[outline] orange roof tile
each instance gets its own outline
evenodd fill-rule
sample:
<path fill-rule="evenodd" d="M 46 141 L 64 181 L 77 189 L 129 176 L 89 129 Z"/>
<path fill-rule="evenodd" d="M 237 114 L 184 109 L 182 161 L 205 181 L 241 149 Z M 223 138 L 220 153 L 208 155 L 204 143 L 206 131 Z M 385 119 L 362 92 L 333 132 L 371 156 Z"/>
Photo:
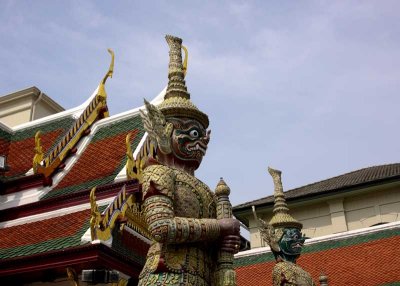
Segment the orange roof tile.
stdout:
<path fill-rule="evenodd" d="M 111 138 L 106 138 L 93 143 L 88 146 L 77 162 L 55 189 L 56 190 L 64 188 L 73 185 L 77 185 L 81 183 L 97 179 L 97 178 L 112 175 L 115 170 L 125 156 L 126 150 L 124 149 L 125 143 L 125 138 L 128 132 L 123 132 Z M 136 129 L 134 136 L 138 133 Z"/>
<path fill-rule="evenodd" d="M 6 174 L 8 176 L 15 176 L 20 174 L 24 174 L 32 168 L 32 163 L 34 155 L 34 150 L 35 146 L 34 137 L 23 140 L 11 142 L 8 149 L 7 165 L 11 168 Z M 45 151 L 49 150 L 52 145 L 56 140 L 64 131 L 59 129 L 51 132 L 46 133 L 41 136 L 41 141 L 43 148 Z"/>
<path fill-rule="evenodd" d="M 132 148 L 135 149 L 144 134 L 142 123 L 139 115 L 135 115 L 133 118 L 129 118 L 105 125 L 96 131 L 91 141 L 80 156 L 78 161 L 72 167 L 61 181 L 47 194 L 42 198 L 45 199 L 71 193 L 82 190 L 111 183 L 115 178 L 124 166 L 126 161 L 126 146 L 125 139 L 127 134 L 131 132 Z"/>
<path fill-rule="evenodd" d="M 357 244 L 349 246 L 302 254 L 298 261 L 298 265 L 311 274 L 315 282 L 318 284 L 318 279 L 322 272 L 328 276 L 328 281 L 329 285 L 335 285 L 358 286 L 358 285 L 369 286 L 381 285 L 400 281 L 399 275 L 400 271 L 400 251 L 398 245 L 400 240 L 400 236 L 396 235 L 390 237 Z M 255 285 L 272 285 L 272 270 L 275 264 L 275 260 L 242 266 L 236 268 L 238 286 Z"/>
<path fill-rule="evenodd" d="M 0 249 L 12 248 L 20 246 L 25 246 L 59 238 L 68 237 L 75 234 L 83 227 L 84 223 L 89 221 L 90 215 L 90 210 L 85 210 L 65 215 L 25 224 L 0 229 Z"/>

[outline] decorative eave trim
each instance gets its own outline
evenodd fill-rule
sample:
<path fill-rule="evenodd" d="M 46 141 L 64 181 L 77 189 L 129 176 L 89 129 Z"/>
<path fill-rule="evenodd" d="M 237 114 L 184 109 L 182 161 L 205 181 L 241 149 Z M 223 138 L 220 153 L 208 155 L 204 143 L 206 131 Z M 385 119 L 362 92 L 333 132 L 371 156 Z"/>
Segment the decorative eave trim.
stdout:
<path fill-rule="evenodd" d="M 44 220 L 62 216 L 73 213 L 88 209 L 90 209 L 90 203 L 85 203 L 83 204 L 77 205 L 49 211 L 42 213 L 34 214 L 27 216 L 10 220 L 11 221 L 0 222 L 0 228 L 14 227 L 19 225 L 31 223 Z M 112 198 L 106 198 L 108 199 L 99 200 L 98 204 L 102 206 L 107 205 L 112 201 Z"/>
<path fill-rule="evenodd" d="M 142 267 L 143 266 L 126 256 L 119 253 L 105 245 L 100 243 L 101 244 L 90 244 L 64 249 L 54 251 L 50 251 L 38 254 L 8 259 L 0 260 L 0 277 L 4 277 L 28 273 L 32 273 L 44 270 L 70 266 L 79 266 L 88 267 L 96 265 L 106 268 L 115 269 L 124 273 L 132 277 L 138 277 Z"/>
<path fill-rule="evenodd" d="M 123 185 L 120 191 L 114 196 L 113 200 L 101 214 L 96 200 L 96 188 L 92 189 L 90 194 L 91 214 L 90 225 L 91 237 L 90 235 L 91 240 L 96 240 L 98 239 L 109 244 L 112 240 L 113 229 L 118 226 L 122 229 L 126 226 L 136 231 L 140 235 L 144 236 L 149 240 L 151 236 L 147 229 L 145 219 L 140 208 L 140 204 L 141 198 L 131 193 L 127 193 L 126 185 Z M 86 237 L 87 239 L 86 233 L 81 239 L 83 242 Z"/>
<path fill-rule="evenodd" d="M 26 223 L 26 219 L 31 216 L 38 215 L 45 215 L 47 212 L 58 211 L 62 211 L 60 210 L 71 207 L 81 208 L 78 210 L 82 210 L 81 204 L 85 206 L 83 209 L 90 209 L 89 199 L 90 189 L 60 196 L 13 207 L 0 210 L 0 228 L 4 223 L 8 226 L 16 225 Z M 120 190 L 123 185 L 126 185 L 127 193 L 132 194 L 139 193 L 139 186 L 135 180 L 128 181 L 99 186 L 96 192 L 97 197 L 103 206 L 103 202 L 111 202 L 116 193 Z M 37 220 L 41 220 L 39 216 Z"/>
<path fill-rule="evenodd" d="M 0 186 L 2 187 L 0 193 L 0 195 L 6 195 L 14 193 L 33 188 L 37 188 L 45 186 L 49 186 L 52 184 L 51 179 L 52 178 L 45 178 L 43 174 L 30 174 L 30 175 L 17 178 L 9 180 L 4 182 L 0 182 Z"/>

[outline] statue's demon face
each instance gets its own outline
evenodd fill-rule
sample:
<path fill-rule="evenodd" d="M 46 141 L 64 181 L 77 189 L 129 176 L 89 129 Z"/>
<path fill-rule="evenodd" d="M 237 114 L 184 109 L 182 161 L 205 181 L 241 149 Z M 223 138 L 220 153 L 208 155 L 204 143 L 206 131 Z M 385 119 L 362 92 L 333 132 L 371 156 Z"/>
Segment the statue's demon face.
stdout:
<path fill-rule="evenodd" d="M 174 156 L 180 160 L 185 162 L 190 165 L 196 170 L 199 166 L 204 155 L 205 155 L 210 138 L 210 131 L 208 131 L 197 121 L 192 119 L 186 118 L 175 118 L 167 120 L 174 124 L 174 130 L 172 136 L 172 151 Z"/>
<path fill-rule="evenodd" d="M 281 239 L 279 243 L 281 250 L 285 256 L 299 256 L 300 254 L 305 240 L 307 238 L 303 236 L 301 232 L 298 228 L 285 228 Z"/>

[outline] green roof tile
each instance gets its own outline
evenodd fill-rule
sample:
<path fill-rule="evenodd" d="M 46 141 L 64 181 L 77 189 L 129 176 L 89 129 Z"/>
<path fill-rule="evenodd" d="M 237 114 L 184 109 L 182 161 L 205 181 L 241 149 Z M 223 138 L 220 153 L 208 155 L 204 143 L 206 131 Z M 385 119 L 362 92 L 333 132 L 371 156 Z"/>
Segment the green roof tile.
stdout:
<path fill-rule="evenodd" d="M 0 138 L 7 141 L 11 140 L 12 136 L 12 134 L 0 128 Z"/>
<path fill-rule="evenodd" d="M 143 125 L 141 119 L 142 118 L 138 115 L 134 115 L 134 116 L 126 119 L 115 122 L 112 122 L 108 125 L 104 126 L 100 129 L 97 131 L 92 140 L 92 143 L 96 142 L 96 141 L 111 137 L 113 137 L 118 134 L 132 130 L 132 131 L 136 129 L 137 129 L 143 132 L 142 136 L 144 133 Z"/>
<path fill-rule="evenodd" d="M 55 250 L 68 248 L 81 245 L 81 238 L 84 233 L 89 227 L 89 218 L 78 231 L 72 236 L 54 239 L 41 242 L 29 245 L 20 246 L 12 248 L 0 249 L 0 259 L 5 259 L 9 258 L 26 256 L 41 253 Z M 104 206 L 98 209 L 104 209 Z"/>
<path fill-rule="evenodd" d="M 70 115 L 53 121 L 47 122 L 37 125 L 36 125 L 19 130 L 12 136 L 11 141 L 17 141 L 24 140 L 29 138 L 33 138 L 35 136 L 36 132 L 40 130 L 43 134 L 59 129 L 64 129 L 65 131 L 71 127 L 75 122 L 75 119 L 70 116 Z"/>
<path fill-rule="evenodd" d="M 70 194 L 75 192 L 93 188 L 94 187 L 111 183 L 122 168 L 125 164 L 126 160 L 126 158 L 124 163 L 123 163 L 121 168 L 117 168 L 113 175 L 99 178 L 94 180 L 75 185 L 51 191 L 45 195 L 42 199 L 46 199 L 60 196 Z"/>

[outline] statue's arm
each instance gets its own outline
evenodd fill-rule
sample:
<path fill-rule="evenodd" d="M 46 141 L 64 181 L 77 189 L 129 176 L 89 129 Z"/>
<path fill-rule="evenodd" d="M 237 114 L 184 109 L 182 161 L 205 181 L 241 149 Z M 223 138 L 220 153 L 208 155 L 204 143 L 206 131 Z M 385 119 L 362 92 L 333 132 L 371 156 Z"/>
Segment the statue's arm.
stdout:
<path fill-rule="evenodd" d="M 275 266 L 273 270 L 272 276 L 273 280 L 273 286 L 281 286 L 282 284 L 282 273 L 280 269 L 275 265 Z"/>
<path fill-rule="evenodd" d="M 175 217 L 171 198 L 164 195 L 154 195 L 147 198 L 144 203 L 145 216 L 148 228 L 152 236 L 157 242 L 170 243 L 175 243 L 192 242 L 206 240 L 210 241 L 217 239 L 220 235 L 220 230 L 216 219 L 198 219 L 182 217 Z"/>
<path fill-rule="evenodd" d="M 143 204 L 146 222 L 149 230 L 152 236 L 157 242 L 170 243 L 177 243 L 203 241 L 210 241 L 215 240 L 220 237 L 220 227 L 217 219 L 200 219 L 181 217 L 176 217 L 174 214 L 173 200 L 174 174 L 170 169 L 161 165 L 146 168 L 143 175 L 143 196 L 144 202 Z"/>

